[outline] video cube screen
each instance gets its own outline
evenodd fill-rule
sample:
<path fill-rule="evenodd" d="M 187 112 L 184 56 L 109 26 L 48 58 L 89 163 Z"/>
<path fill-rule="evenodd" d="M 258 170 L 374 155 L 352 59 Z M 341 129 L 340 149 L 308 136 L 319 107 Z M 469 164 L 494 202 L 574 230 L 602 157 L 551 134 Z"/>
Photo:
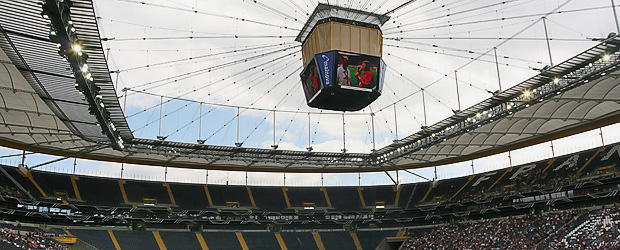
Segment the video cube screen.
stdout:
<path fill-rule="evenodd" d="M 336 57 L 336 62 L 337 66 L 335 83 L 342 86 L 348 86 L 368 89 L 379 90 L 379 77 L 378 73 L 380 72 L 379 67 L 381 63 L 381 59 L 378 57 L 346 52 L 337 52 Z"/>
<path fill-rule="evenodd" d="M 322 88 L 321 79 L 316 63 L 315 59 L 312 59 L 301 74 L 301 78 L 304 91 L 307 101 L 310 101 L 313 96 Z"/>

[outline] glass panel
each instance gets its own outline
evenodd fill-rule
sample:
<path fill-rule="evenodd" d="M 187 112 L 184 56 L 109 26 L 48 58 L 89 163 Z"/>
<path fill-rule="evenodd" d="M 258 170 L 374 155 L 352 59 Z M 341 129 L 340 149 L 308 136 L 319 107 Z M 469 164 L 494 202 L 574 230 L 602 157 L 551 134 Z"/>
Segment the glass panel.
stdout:
<path fill-rule="evenodd" d="M 305 44 L 302 47 L 302 53 L 303 63 L 304 67 L 306 65 L 308 61 L 308 57 L 309 57 L 307 52 L 308 46 L 309 45 Z"/>
<path fill-rule="evenodd" d="M 379 56 L 382 56 L 382 49 L 383 41 L 383 37 L 381 32 L 379 32 L 379 38 L 378 42 L 379 46 Z"/>
<path fill-rule="evenodd" d="M 360 27 L 355 26 L 351 26 L 351 51 L 354 52 L 360 53 Z"/>
<path fill-rule="evenodd" d="M 323 52 L 331 50 L 331 38 L 332 40 L 331 33 L 331 23 L 325 23 L 321 25 L 321 31 L 320 35 L 321 39 L 321 48 L 322 48 L 320 52 Z"/>
<path fill-rule="evenodd" d="M 351 51 L 351 26 L 349 25 L 341 25 L 341 50 L 347 51 Z"/>
<path fill-rule="evenodd" d="M 315 55 L 319 53 L 320 51 L 320 47 L 319 32 L 318 28 L 314 30 L 313 37 L 314 50 L 312 54 Z"/>
<path fill-rule="evenodd" d="M 364 54 L 370 54 L 370 30 L 366 28 L 360 28 L 360 45 L 361 53 Z"/>
<path fill-rule="evenodd" d="M 379 41 L 378 43 L 379 37 L 379 31 L 377 30 L 372 29 L 371 31 L 370 29 L 370 51 L 370 55 L 379 56 L 380 56 L 379 51 Z"/>
<path fill-rule="evenodd" d="M 342 44 L 341 38 L 342 40 L 341 33 L 342 32 L 341 29 L 342 25 L 341 24 L 332 22 L 332 30 L 333 28 L 332 37 L 332 48 L 333 50 L 337 50 L 341 49 L 341 42 Z"/>
<path fill-rule="evenodd" d="M 315 28 L 315 32 L 317 39 L 317 50 L 315 54 L 321 53 L 323 50 L 323 46 L 325 37 L 324 30 L 324 25 L 322 24 L 320 25 L 319 25 Z"/>

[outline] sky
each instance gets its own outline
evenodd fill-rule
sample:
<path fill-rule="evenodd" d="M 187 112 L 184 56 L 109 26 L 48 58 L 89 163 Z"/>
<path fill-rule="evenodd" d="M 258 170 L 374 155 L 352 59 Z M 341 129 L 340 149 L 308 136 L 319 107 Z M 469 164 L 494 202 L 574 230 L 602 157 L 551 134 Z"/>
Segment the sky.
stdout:
<path fill-rule="evenodd" d="M 465 109 L 491 96 L 489 92 L 506 89 L 534 76 L 545 65 L 557 64 L 597 44 L 592 38 L 604 38 L 617 29 L 610 0 L 510 0 L 506 1 L 472 0 L 418 0 L 392 13 L 391 19 L 381 27 L 384 36 L 383 59 L 387 65 L 384 92 L 372 105 L 358 112 L 321 111 L 307 106 L 299 77 L 302 68 L 300 44 L 293 40 L 318 2 L 303 0 L 280 0 L 258 1 L 156 0 L 143 2 L 131 0 L 93 0 L 110 70 L 120 72 L 112 74 L 120 101 L 135 137 L 154 139 L 159 135 L 170 141 L 193 142 L 205 138 L 207 144 L 234 146 L 235 142 L 243 142 L 244 147 L 267 148 L 277 144 L 279 149 L 302 150 L 311 145 L 315 151 L 338 152 L 344 148 L 349 152 L 370 153 L 374 144 L 377 149 L 448 117 L 458 108 Z M 247 173 L 248 185 L 321 185 L 321 174 L 286 174 L 286 184 L 283 173 Z M 555 155 L 566 154 L 602 145 L 598 130 L 554 142 Z M 384 173 L 362 174 L 324 174 L 325 185 L 391 184 Z M 321 1 L 322 2 L 379 13 L 385 13 L 408 1 L 398 0 Z M 551 157 L 550 142 L 511 152 L 513 165 Z M 78 160 L 78 173 L 120 177 L 120 164 Z M 165 168 L 124 165 L 124 178 L 163 180 Z M 474 173 L 511 166 L 505 153 L 474 161 Z M 206 182 L 206 171 L 169 169 L 166 180 L 189 182 Z M 245 184 L 246 172 L 209 171 L 209 183 Z M 471 174 L 471 161 L 437 168 L 439 179 Z M 43 170 L 73 172 L 72 159 L 45 166 Z M 617 124 L 602 129 L 605 144 L 618 141 Z M 401 172 L 398 178 L 404 182 L 424 181 L 418 177 Z M 33 155 L 26 160 L 32 165 L 54 158 Z M 414 171 L 430 179 L 434 176 L 433 168 Z M 11 163 L 19 158 L 3 158 Z M 375 114 L 373 131 L 371 113 Z M 546 34 L 550 39 L 548 48 Z"/>

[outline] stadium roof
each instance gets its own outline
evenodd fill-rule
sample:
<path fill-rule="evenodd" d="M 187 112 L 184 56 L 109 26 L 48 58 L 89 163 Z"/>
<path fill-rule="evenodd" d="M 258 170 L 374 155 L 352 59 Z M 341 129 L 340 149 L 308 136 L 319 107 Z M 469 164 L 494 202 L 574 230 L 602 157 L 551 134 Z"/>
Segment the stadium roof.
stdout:
<path fill-rule="evenodd" d="M 490 98 L 424 129 L 370 154 L 296 151 L 206 145 L 170 141 L 135 138 L 128 126 L 117 97 L 101 44 L 92 2 L 88 0 L 75 0 L 72 10 L 72 16 L 81 41 L 87 44 L 86 49 L 96 85 L 100 87 L 103 101 L 126 144 L 124 151 L 113 150 L 107 137 L 103 135 L 95 117 L 89 113 L 89 104 L 74 86 L 76 81 L 67 62 L 58 54 L 56 45 L 49 40 L 49 21 L 41 17 L 41 5 L 35 1 L 0 2 L 0 63 L 0 120 L 0 145 L 8 147 L 47 154 L 115 162 L 202 169 L 284 172 L 366 172 L 426 167 L 463 161 L 508 151 L 575 134 L 614 123 L 620 122 L 619 50 L 620 38 L 614 36 L 564 62 L 544 70 L 539 74 L 509 89 L 496 93 Z"/>

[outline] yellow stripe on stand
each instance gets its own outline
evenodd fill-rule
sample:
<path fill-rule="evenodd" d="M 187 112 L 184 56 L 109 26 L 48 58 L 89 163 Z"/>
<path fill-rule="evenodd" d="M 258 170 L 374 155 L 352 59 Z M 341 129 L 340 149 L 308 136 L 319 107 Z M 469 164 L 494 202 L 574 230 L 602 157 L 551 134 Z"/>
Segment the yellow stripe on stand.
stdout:
<path fill-rule="evenodd" d="M 319 249 L 320 250 L 326 250 L 323 244 L 321 237 L 318 232 L 313 232 L 313 237 L 317 246 Z"/>
<path fill-rule="evenodd" d="M 576 176 L 582 172 L 597 155 L 605 150 L 607 148 L 601 148 L 585 163 L 573 176 Z"/>
<path fill-rule="evenodd" d="M 153 234 L 158 245 L 160 250 L 167 250 L 167 249 L 159 233 L 160 232 L 157 232 L 153 231 Z"/>
<path fill-rule="evenodd" d="M 332 205 L 326 189 L 327 188 L 320 188 L 320 189 L 324 194 L 325 198 L 329 208 L 332 208 Z"/>
<path fill-rule="evenodd" d="M 541 174 L 546 172 L 552 165 L 556 160 L 557 159 L 551 159 L 548 163 L 546 167 L 542 170 Z M 536 180 L 536 178 L 534 178 L 530 183 L 530 185 L 533 185 Z"/>
<path fill-rule="evenodd" d="M 65 233 L 70 236 L 73 236 L 72 233 L 69 232 L 68 229 L 64 229 Z"/>
<path fill-rule="evenodd" d="M 429 194 L 430 194 L 431 190 L 435 187 L 433 186 L 437 186 L 439 185 L 439 181 L 437 181 L 436 185 L 433 185 L 433 182 L 430 183 L 429 188 L 423 197 L 420 202 L 424 202 Z"/>
<path fill-rule="evenodd" d="M 75 176 L 70 176 L 70 177 L 74 191 L 75 195 L 77 200 L 82 200 L 81 197 L 76 181 L 77 180 L 79 180 L 79 178 Z"/>
<path fill-rule="evenodd" d="M 246 187 L 251 203 L 252 207 L 255 208 L 256 208 L 255 200 L 254 200 L 252 192 L 250 188 L 251 187 Z"/>
<path fill-rule="evenodd" d="M 510 168 L 499 177 L 487 190 L 490 191 L 504 176 L 508 173 L 512 171 L 512 168 Z"/>
<path fill-rule="evenodd" d="M 33 184 L 42 195 L 44 197 L 48 197 L 47 195 L 34 179 L 32 174 L 29 170 L 27 176 Z"/>
<path fill-rule="evenodd" d="M 284 196 L 287 206 L 287 208 L 291 208 L 291 205 L 287 194 L 288 188 L 282 188 L 282 189 Z"/>
<path fill-rule="evenodd" d="M 176 203 L 174 198 L 173 195 L 170 185 L 168 183 L 164 183 L 162 184 L 165 188 L 166 186 L 167 191 L 169 195 L 170 201 L 171 199 L 171 204 L 175 206 L 176 206 Z"/>
<path fill-rule="evenodd" d="M 204 185 L 204 188 L 206 195 L 209 205 L 209 207 L 213 207 L 214 206 L 212 200 L 211 196 L 210 195 L 210 191 L 209 193 L 208 186 L 206 185 Z"/>
<path fill-rule="evenodd" d="M 365 201 L 363 197 L 362 191 L 363 189 L 362 187 L 358 187 L 357 189 L 358 193 L 362 206 L 362 207 L 366 207 Z"/>
<path fill-rule="evenodd" d="M 357 250 L 363 250 L 363 249 L 359 240 L 355 232 L 350 232 L 351 237 L 352 237 Z"/>
<path fill-rule="evenodd" d="M 239 232 L 237 232 L 236 235 L 239 242 L 243 250 L 249 250 L 249 249 L 241 233 Z"/>
<path fill-rule="evenodd" d="M 275 233 L 275 236 L 281 249 L 282 250 L 288 250 L 282 237 L 280 234 L 281 233 Z"/>
<path fill-rule="evenodd" d="M 196 236 L 200 245 L 202 249 L 203 250 L 209 250 L 209 249 L 204 239 L 204 238 L 201 233 L 196 233 Z"/>
<path fill-rule="evenodd" d="M 124 203 L 128 203 L 128 199 L 126 194 L 124 186 L 125 182 L 126 181 L 120 180 L 118 180 L 119 185 L 123 199 Z"/>
<path fill-rule="evenodd" d="M 468 185 L 474 178 L 473 174 L 471 177 L 470 175 L 470 177 L 467 183 L 465 183 L 451 198 L 453 199 Z"/>
<path fill-rule="evenodd" d="M 112 241 L 114 245 L 116 250 L 123 250 L 120 247 L 120 246 L 112 231 L 108 231 L 109 234 Z"/>
<path fill-rule="evenodd" d="M 548 169 L 556 160 L 557 159 L 551 159 L 548 163 L 548 164 L 545 168 L 541 173 L 545 173 Z"/>

